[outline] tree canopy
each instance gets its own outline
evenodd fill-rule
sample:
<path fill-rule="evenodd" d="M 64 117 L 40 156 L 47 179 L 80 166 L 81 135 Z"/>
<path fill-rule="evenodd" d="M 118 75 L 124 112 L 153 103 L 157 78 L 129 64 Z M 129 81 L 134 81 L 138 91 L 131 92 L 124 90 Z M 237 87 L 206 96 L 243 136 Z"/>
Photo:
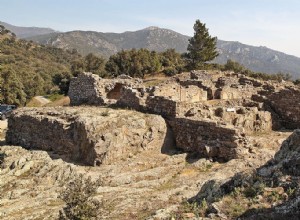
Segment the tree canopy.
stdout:
<path fill-rule="evenodd" d="M 161 64 L 159 59 L 159 55 L 154 51 L 150 51 L 146 49 L 141 49 L 137 50 L 133 49 L 131 50 L 123 50 L 114 55 L 110 57 L 106 65 L 106 70 L 113 76 L 117 76 L 123 74 L 128 75 L 132 77 L 139 77 L 143 78 L 145 74 L 157 72 L 161 70 Z"/>
<path fill-rule="evenodd" d="M 4 29 L 4 27 L 0 27 L 0 87 L 1 91 L 0 98 L 0 103 L 22 105 L 26 104 L 26 101 L 37 95 L 43 95 L 55 92 L 60 92 L 60 86 L 62 82 L 66 77 L 71 78 L 71 74 L 70 69 L 72 61 L 77 59 L 82 56 L 80 54 L 52 47 L 38 45 L 32 42 L 16 39 L 13 33 Z M 54 76 L 56 76 L 56 80 L 54 80 Z"/>
<path fill-rule="evenodd" d="M 217 39 L 216 37 L 211 37 L 205 24 L 200 22 L 200 20 L 196 20 L 195 24 L 194 25 L 194 35 L 189 41 L 189 43 L 187 49 L 188 51 L 185 56 L 187 60 L 188 68 L 191 69 L 198 69 L 203 67 L 204 63 L 212 60 L 219 55 L 218 54 L 216 47 Z"/>

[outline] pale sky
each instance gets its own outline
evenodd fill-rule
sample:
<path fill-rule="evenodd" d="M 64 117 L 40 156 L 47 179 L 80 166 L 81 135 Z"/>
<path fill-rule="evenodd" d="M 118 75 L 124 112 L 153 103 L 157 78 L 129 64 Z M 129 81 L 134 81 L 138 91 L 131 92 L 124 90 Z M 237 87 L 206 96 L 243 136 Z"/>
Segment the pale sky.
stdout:
<path fill-rule="evenodd" d="M 102 32 L 116 32 L 133 31 L 145 28 L 149 26 L 157 26 L 163 28 L 171 29 L 182 34 L 193 36 L 193 25 L 196 19 L 204 22 L 209 29 L 210 34 L 217 37 L 222 40 L 235 41 L 256 46 L 264 46 L 300 57 L 300 0 L 294 0 L 180 0 L 0 0 L 0 21 L 6 22 L 18 26 L 26 26 L 49 27 L 60 31 L 83 30 L 90 30 Z"/>

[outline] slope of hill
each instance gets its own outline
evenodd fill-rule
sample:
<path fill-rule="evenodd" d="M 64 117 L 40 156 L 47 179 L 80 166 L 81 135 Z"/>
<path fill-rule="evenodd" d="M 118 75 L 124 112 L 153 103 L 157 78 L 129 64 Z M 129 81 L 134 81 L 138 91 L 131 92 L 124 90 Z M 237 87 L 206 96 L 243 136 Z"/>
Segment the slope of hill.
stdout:
<path fill-rule="evenodd" d="M 163 51 L 169 48 L 174 48 L 181 53 L 185 52 L 188 44 L 189 37 L 167 29 L 163 29 L 156 27 L 151 27 L 133 32 L 115 33 L 106 33 L 87 31 L 75 31 L 63 33 L 54 33 L 27 38 L 41 44 L 51 45 L 60 48 L 69 49 L 76 48 L 80 53 L 85 55 L 91 52 L 103 56 L 107 58 L 111 55 L 123 49 L 140 48 L 144 48 L 157 51 Z M 300 58 L 267 48 L 268 47 L 258 47 L 247 45 L 237 42 L 218 40 L 217 46 L 220 53 L 219 57 L 214 62 L 224 64 L 229 58 L 240 63 L 246 67 L 254 71 L 270 73 L 276 73 L 280 72 L 292 74 L 294 78 L 300 78 Z"/>
<path fill-rule="evenodd" d="M 25 38 L 40 35 L 52 33 L 57 31 L 54 30 L 49 28 L 31 27 L 22 27 L 16 26 L 3 22 L 0 21 L 0 25 L 2 25 L 7 29 L 14 33 L 15 33 L 18 38 Z"/>
<path fill-rule="evenodd" d="M 71 67 L 71 62 L 81 56 L 79 54 L 69 51 L 65 51 L 61 49 L 52 47 L 47 47 L 23 40 L 16 39 L 8 33 L 2 32 L 0 36 L 0 103 L 23 105 L 33 96 L 50 93 L 58 90 L 59 81 L 55 83 L 55 80 L 62 78 L 71 77 L 70 69 Z"/>
<path fill-rule="evenodd" d="M 259 47 L 247 45 L 237 42 L 223 41 L 219 39 L 217 46 L 219 50 L 220 55 L 215 59 L 215 62 L 222 64 L 226 63 L 228 59 L 236 61 L 240 63 L 249 69 L 257 72 L 274 73 L 282 72 L 283 73 L 291 73 L 295 79 L 300 77 L 300 58 L 277 51 L 261 46 Z"/>

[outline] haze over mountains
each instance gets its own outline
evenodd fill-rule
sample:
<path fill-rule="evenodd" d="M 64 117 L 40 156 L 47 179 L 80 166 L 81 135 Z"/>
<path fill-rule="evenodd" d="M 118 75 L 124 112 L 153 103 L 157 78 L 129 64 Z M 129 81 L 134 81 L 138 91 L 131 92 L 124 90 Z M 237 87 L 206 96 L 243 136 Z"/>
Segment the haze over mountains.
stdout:
<path fill-rule="evenodd" d="M 50 45 L 60 48 L 67 49 L 77 49 L 80 53 L 85 55 L 92 52 L 107 58 L 112 55 L 123 49 L 144 48 L 160 52 L 170 48 L 175 48 L 177 52 L 184 53 L 187 47 L 189 36 L 183 35 L 172 30 L 155 27 L 150 27 L 136 31 L 130 31 L 122 33 L 106 33 L 91 31 L 72 31 L 63 33 L 55 32 L 54 30 L 46 28 L 27 28 L 14 26 L 0 22 L 4 26 L 16 34 L 19 38 L 23 38 L 34 41 L 41 44 Z M 258 47 L 244 44 L 237 42 L 218 40 L 217 46 L 220 54 L 213 62 L 224 64 L 229 59 L 236 61 L 253 71 L 269 73 L 290 73 L 295 79 L 300 77 L 300 58 L 267 48 L 262 46 Z"/>
<path fill-rule="evenodd" d="M 17 35 L 17 37 L 21 38 L 25 38 L 34 36 L 39 35 L 52 33 L 56 32 L 56 31 L 50 28 L 31 27 L 22 27 L 16 26 L 3 22 L 0 21 L 0 25 L 3 25 L 4 27 Z"/>

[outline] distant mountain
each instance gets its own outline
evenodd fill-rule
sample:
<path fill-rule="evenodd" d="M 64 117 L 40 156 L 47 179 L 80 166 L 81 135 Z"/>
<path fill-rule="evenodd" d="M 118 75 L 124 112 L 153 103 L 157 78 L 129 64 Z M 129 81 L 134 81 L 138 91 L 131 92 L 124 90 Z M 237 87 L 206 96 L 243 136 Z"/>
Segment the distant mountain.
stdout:
<path fill-rule="evenodd" d="M 161 29 L 157 27 L 150 27 L 139 31 L 119 33 L 107 33 L 88 31 L 73 31 L 64 33 L 50 34 L 27 38 L 28 40 L 32 40 L 41 44 L 46 44 L 61 48 L 68 49 L 76 48 L 80 53 L 85 55 L 91 52 L 106 57 L 114 54 L 123 49 L 142 48 L 146 48 L 150 50 L 163 51 L 169 48 L 174 48 L 181 53 L 186 51 L 186 49 L 189 37 L 167 29 Z"/>
<path fill-rule="evenodd" d="M 18 38 L 25 38 L 34 36 L 47 34 L 56 32 L 55 30 L 48 28 L 30 27 L 20 27 L 16 26 L 3 22 L 0 21 L 0 25 L 2 25 L 7 29 L 14 33 L 15 33 Z"/>
<path fill-rule="evenodd" d="M 273 50 L 266 47 L 260 46 L 261 47 L 252 46 L 236 42 L 225 41 L 219 40 L 217 46 L 220 55 L 214 60 L 217 63 L 224 64 L 229 59 L 236 61 L 242 64 L 249 69 L 257 72 L 274 73 L 282 72 L 283 73 L 291 73 L 295 79 L 300 77 L 300 58 L 295 56 L 285 54 L 285 53 Z"/>
<path fill-rule="evenodd" d="M 123 49 L 142 48 L 146 48 L 150 50 L 163 51 L 169 48 L 173 48 L 180 53 L 186 52 L 189 37 L 173 31 L 156 27 L 151 27 L 136 31 L 130 31 L 122 33 L 107 33 L 88 31 L 74 31 L 63 33 L 53 33 L 29 37 L 25 39 L 36 41 L 41 44 L 50 45 L 60 48 L 67 49 L 77 49 L 81 54 L 85 55 L 91 52 L 108 58 L 110 55 L 114 54 Z M 268 47 L 259 47 L 247 45 L 237 42 L 219 40 L 217 45 L 220 55 L 213 61 L 217 63 L 224 64 L 229 58 L 240 63 L 246 67 L 254 71 L 269 73 L 276 73 L 280 72 L 292 74 L 294 78 L 300 78 L 300 58 L 267 48 Z"/>

